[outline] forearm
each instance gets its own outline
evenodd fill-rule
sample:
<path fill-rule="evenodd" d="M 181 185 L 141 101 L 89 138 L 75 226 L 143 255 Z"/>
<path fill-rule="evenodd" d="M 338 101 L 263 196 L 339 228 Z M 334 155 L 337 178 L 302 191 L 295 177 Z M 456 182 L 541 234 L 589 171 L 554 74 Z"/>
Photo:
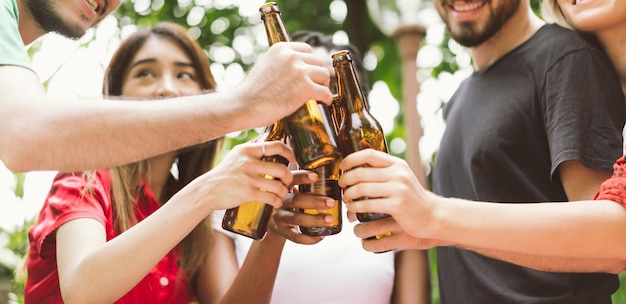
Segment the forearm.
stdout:
<path fill-rule="evenodd" d="M 618 260 L 626 259 L 626 237 L 623 233 L 626 228 L 626 211 L 622 206 L 611 201 L 588 201 L 557 203 L 519 204 L 507 204 L 474 202 L 454 199 L 436 198 L 443 200 L 438 206 L 434 221 L 436 226 L 429 238 L 445 240 L 475 248 L 486 248 L 533 255 L 558 257 L 567 256 L 578 258 L 592 257 L 601 259 Z"/>
<path fill-rule="evenodd" d="M 245 116 L 240 116 L 235 109 L 227 105 L 230 99 L 227 95 L 215 93 L 195 96 L 182 97 L 178 99 L 151 101 L 115 101 L 111 100 L 83 101 L 69 101 L 53 100 L 35 104 L 25 101 L 18 107 L 14 105 L 3 106 L 3 111 L 13 114 L 1 116 L 3 120 L 0 141 L 1 157 L 12 171 L 24 171 L 50 169 L 68 171 L 114 166 L 135 161 L 176 149 L 206 141 L 246 127 Z"/>
<path fill-rule="evenodd" d="M 251 247 L 241 268 L 231 287 L 220 303 L 269 303 L 271 298 L 281 256 L 286 239 L 270 232 L 263 241 L 255 241 Z"/>
<path fill-rule="evenodd" d="M 234 240 L 229 236 L 217 231 L 213 231 L 213 239 L 207 255 L 205 263 L 197 275 L 195 284 L 196 298 L 198 302 L 202 304 L 219 303 L 231 286 L 239 270 L 236 254 L 236 248 Z"/>
<path fill-rule="evenodd" d="M 430 282 L 430 271 L 428 259 L 428 252 L 423 250 L 403 250 L 396 253 L 395 258 L 395 274 L 393 294 L 391 303 L 397 304 L 408 303 L 419 303 L 424 304 L 431 303 Z"/>
<path fill-rule="evenodd" d="M 23 171 L 52 169 L 64 171 L 104 167 L 127 163 L 208 140 L 234 131 L 266 126 L 293 112 L 311 98 L 330 104 L 332 96 L 328 88 L 329 72 L 318 57 L 311 54 L 311 47 L 303 43 L 278 43 L 269 48 L 268 52 L 250 71 L 242 84 L 228 91 L 174 99 L 145 102 L 135 102 L 125 101 L 112 104 L 104 101 L 79 100 L 62 102 L 49 100 L 36 75 L 31 70 L 6 64 L 0 67 L 0 157 L 7 167 L 14 171 Z M 283 79 L 293 80 L 286 83 Z"/>
<path fill-rule="evenodd" d="M 499 250 L 479 248 L 468 247 L 464 248 L 477 252 L 486 256 L 541 271 L 554 272 L 604 272 L 616 274 L 626 269 L 626 260 L 620 259 L 584 258 L 545 256 L 533 255 L 515 252 Z"/>

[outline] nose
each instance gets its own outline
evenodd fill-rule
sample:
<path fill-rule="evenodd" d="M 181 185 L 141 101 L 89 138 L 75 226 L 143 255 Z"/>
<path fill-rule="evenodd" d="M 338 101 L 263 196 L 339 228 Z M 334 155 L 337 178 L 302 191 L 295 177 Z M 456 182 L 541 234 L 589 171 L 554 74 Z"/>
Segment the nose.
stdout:
<path fill-rule="evenodd" d="M 174 79 L 170 76 L 163 76 L 157 85 L 156 93 L 156 97 L 159 98 L 168 98 L 175 97 L 180 95 Z"/>

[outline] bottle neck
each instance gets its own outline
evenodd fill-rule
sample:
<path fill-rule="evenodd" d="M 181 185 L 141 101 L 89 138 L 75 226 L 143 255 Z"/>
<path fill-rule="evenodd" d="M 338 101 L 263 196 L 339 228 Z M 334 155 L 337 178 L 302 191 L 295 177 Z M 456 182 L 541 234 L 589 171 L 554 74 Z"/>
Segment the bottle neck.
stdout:
<path fill-rule="evenodd" d="M 268 42 L 270 46 L 278 42 L 286 42 L 290 41 L 290 38 L 279 13 L 274 11 L 263 14 L 262 20 L 264 21 L 266 32 L 268 38 Z"/>
<path fill-rule="evenodd" d="M 359 85 L 353 65 L 348 60 L 336 66 L 336 70 L 338 89 L 338 94 L 345 104 L 346 109 L 350 113 L 364 111 L 364 104 L 366 101 L 365 97 Z"/>

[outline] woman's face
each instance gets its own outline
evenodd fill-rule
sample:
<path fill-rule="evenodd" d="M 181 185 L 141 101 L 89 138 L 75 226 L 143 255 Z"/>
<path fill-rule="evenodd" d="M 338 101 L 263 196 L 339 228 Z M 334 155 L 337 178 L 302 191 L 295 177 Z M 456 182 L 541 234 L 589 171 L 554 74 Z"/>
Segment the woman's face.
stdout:
<path fill-rule="evenodd" d="M 167 39 L 155 37 L 151 37 L 144 44 L 135 55 L 125 76 L 122 88 L 122 96 L 153 98 L 165 98 L 196 94 L 202 91 L 201 85 L 198 82 L 197 73 L 190 58 L 186 55 L 184 51 L 175 44 Z"/>
<path fill-rule="evenodd" d="M 606 30 L 621 24 L 626 24 L 626 1 L 622 0 L 549 0 L 552 1 L 557 1 L 565 17 L 570 25 L 575 29 L 587 32 L 596 32 Z"/>

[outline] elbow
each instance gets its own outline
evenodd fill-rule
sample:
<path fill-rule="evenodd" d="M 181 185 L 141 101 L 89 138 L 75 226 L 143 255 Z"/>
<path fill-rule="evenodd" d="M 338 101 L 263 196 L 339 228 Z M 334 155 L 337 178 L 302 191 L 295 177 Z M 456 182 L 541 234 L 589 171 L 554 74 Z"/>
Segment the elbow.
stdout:
<path fill-rule="evenodd" d="M 0 131 L 0 159 L 5 166 L 12 172 L 25 172 L 35 170 L 46 169 L 40 165 L 42 157 L 46 157 L 45 154 L 49 152 L 44 148 L 45 144 L 39 144 L 41 136 L 40 130 L 31 130 L 36 127 L 21 124 L 21 126 L 3 127 Z"/>
<path fill-rule="evenodd" d="M 605 272 L 613 274 L 618 274 L 625 270 L 626 268 L 626 259 L 620 259 L 612 262 L 607 265 Z"/>
<path fill-rule="evenodd" d="M 62 284 L 61 289 L 61 296 L 63 300 L 63 303 L 67 304 L 80 303 L 87 303 L 89 299 L 88 299 L 82 295 L 81 296 L 81 291 L 76 288 L 73 288 L 69 286 L 65 286 L 65 288 Z"/>
<path fill-rule="evenodd" d="M 4 144 L 0 144 L 3 148 L 0 148 L 0 159 L 7 169 L 11 171 L 16 173 L 30 171 L 31 169 L 28 164 L 24 157 L 19 155 L 16 150 L 19 150 L 14 147 L 8 147 Z"/>
<path fill-rule="evenodd" d="M 61 296 L 63 300 L 63 303 L 69 304 L 78 303 L 87 303 L 90 299 L 86 298 L 86 293 L 82 292 L 81 287 L 75 285 L 70 283 L 64 283 L 60 280 L 60 286 Z"/>
<path fill-rule="evenodd" d="M 626 269 L 626 259 L 618 258 L 611 258 L 609 259 L 604 259 L 600 261 L 595 262 L 594 266 L 588 267 L 582 272 L 598 272 L 614 274 L 618 274 Z"/>
<path fill-rule="evenodd" d="M 101 304 L 112 303 L 118 299 L 112 299 L 107 295 L 99 293 L 96 291 L 89 292 L 87 288 L 82 287 L 70 284 L 61 284 L 60 288 L 61 292 L 61 298 L 63 299 L 63 303 L 68 304 L 75 304 L 90 303 L 94 304 L 103 303 Z"/>

